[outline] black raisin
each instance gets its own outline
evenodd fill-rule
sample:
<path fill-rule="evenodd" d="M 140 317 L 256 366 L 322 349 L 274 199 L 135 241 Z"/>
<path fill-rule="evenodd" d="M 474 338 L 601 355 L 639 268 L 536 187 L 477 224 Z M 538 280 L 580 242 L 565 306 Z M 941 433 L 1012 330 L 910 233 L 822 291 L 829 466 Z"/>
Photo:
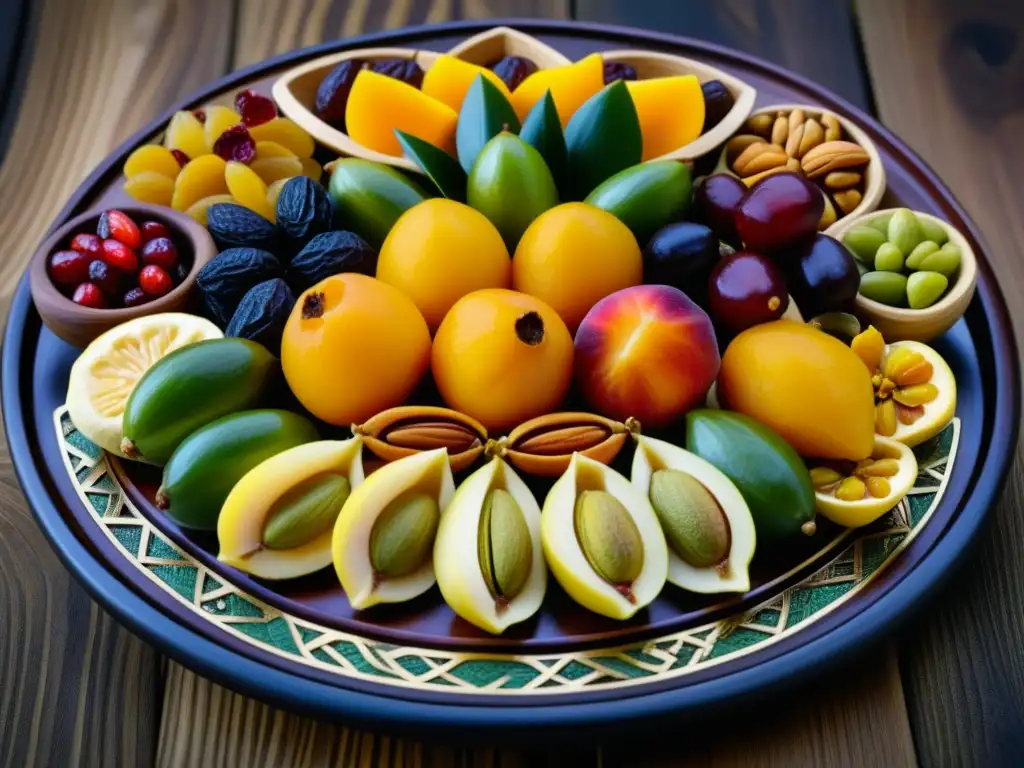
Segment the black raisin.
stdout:
<path fill-rule="evenodd" d="M 420 88 L 424 77 L 424 71 L 413 58 L 386 58 L 374 61 L 369 65 L 372 71 L 397 79 L 416 88 Z"/>
<path fill-rule="evenodd" d="M 217 203 L 209 207 L 207 228 L 220 250 L 238 247 L 246 247 L 259 248 L 274 252 L 279 242 L 279 232 L 271 222 L 247 208 L 233 203 Z"/>
<path fill-rule="evenodd" d="M 248 339 L 260 343 L 275 355 L 279 355 L 283 331 L 296 300 L 289 286 L 279 277 L 259 283 L 247 291 L 237 307 L 225 331 L 225 336 Z"/>
<path fill-rule="evenodd" d="M 620 62 L 610 62 L 606 61 L 603 65 L 604 82 L 607 84 L 617 80 L 626 80 L 633 81 L 638 79 L 638 75 L 636 69 L 631 65 Z"/>
<path fill-rule="evenodd" d="M 510 91 L 514 90 L 518 85 L 530 75 L 537 71 L 538 67 L 535 62 L 528 58 L 519 56 L 506 56 L 490 67 L 506 85 Z"/>
<path fill-rule="evenodd" d="M 355 272 L 371 276 L 375 276 L 377 261 L 377 252 L 356 234 L 346 231 L 335 231 L 316 235 L 292 260 L 288 270 L 288 278 L 291 285 L 298 291 L 304 291 L 326 278 L 336 274 Z"/>
<path fill-rule="evenodd" d="M 720 80 L 710 80 L 701 85 L 705 106 L 705 116 L 702 130 L 703 134 L 717 125 L 731 110 L 735 104 L 735 100 L 732 94 Z"/>
<path fill-rule="evenodd" d="M 330 71 L 320 84 L 317 91 L 315 103 L 315 112 L 318 117 L 339 130 L 345 131 L 345 114 L 348 100 L 352 86 L 359 71 L 366 66 L 366 61 L 359 59 L 350 59 L 341 62 Z"/>
<path fill-rule="evenodd" d="M 277 226 L 285 236 L 289 238 L 300 248 L 316 235 L 331 230 L 332 209 L 329 197 L 323 186 L 305 176 L 297 176 L 287 181 L 282 188 L 276 204 Z"/>
<path fill-rule="evenodd" d="M 281 275 L 281 265 L 275 256 L 264 250 L 253 248 L 232 248 L 222 252 L 201 268 L 196 279 L 205 305 L 212 319 L 223 328 L 228 323 L 246 292 L 257 284 Z"/>

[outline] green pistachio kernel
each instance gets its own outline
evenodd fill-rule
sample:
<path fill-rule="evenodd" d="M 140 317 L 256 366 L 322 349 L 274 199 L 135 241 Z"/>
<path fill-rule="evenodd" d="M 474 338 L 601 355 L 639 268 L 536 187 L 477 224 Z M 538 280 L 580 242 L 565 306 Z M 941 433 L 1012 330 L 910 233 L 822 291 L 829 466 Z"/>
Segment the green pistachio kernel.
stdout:
<path fill-rule="evenodd" d="M 908 280 L 906 276 L 897 272 L 874 271 L 864 274 L 861 278 L 859 291 L 861 295 L 869 299 L 891 306 L 906 306 L 906 291 Z"/>
<path fill-rule="evenodd" d="M 917 245 L 906 258 L 905 265 L 908 270 L 917 270 L 921 268 L 921 264 L 926 258 L 939 250 L 939 245 L 933 241 L 927 240 Z"/>
<path fill-rule="evenodd" d="M 921 263 L 919 270 L 937 272 L 948 277 L 956 273 L 961 263 L 961 249 L 952 243 L 946 243 L 941 249 L 925 258 Z"/>
<path fill-rule="evenodd" d="M 887 237 L 888 235 L 888 226 L 892 217 L 892 213 L 885 213 L 874 217 L 867 222 L 866 225 L 874 228 Z"/>
<path fill-rule="evenodd" d="M 874 264 L 875 270 L 891 272 L 900 272 L 903 268 L 904 262 L 903 255 L 898 247 L 892 243 L 888 242 L 884 242 L 878 249 L 875 255 Z"/>
<path fill-rule="evenodd" d="M 913 212 L 906 208 L 902 208 L 895 211 L 888 225 L 887 232 L 888 241 L 896 245 L 904 256 L 908 256 L 918 244 L 924 240 L 924 236 L 917 218 Z"/>
<path fill-rule="evenodd" d="M 925 239 L 936 243 L 941 246 L 949 240 L 946 228 L 941 224 L 930 218 L 923 216 L 918 216 L 918 221 Z"/>
<path fill-rule="evenodd" d="M 857 225 L 850 230 L 842 237 L 842 242 L 860 262 L 870 265 L 874 263 L 876 251 L 885 241 L 885 236 L 875 228 L 863 225 Z"/>
<path fill-rule="evenodd" d="M 919 271 L 911 275 L 907 281 L 906 290 L 909 306 L 913 309 L 922 309 L 932 305 L 942 296 L 948 285 L 947 277 L 937 272 L 925 271 Z"/>

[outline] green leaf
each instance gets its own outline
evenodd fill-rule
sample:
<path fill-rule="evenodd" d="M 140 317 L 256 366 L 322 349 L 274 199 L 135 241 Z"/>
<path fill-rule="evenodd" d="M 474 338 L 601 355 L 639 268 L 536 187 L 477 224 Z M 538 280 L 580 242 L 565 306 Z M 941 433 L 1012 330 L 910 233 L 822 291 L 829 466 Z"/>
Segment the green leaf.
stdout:
<path fill-rule="evenodd" d="M 447 152 L 420 138 L 396 129 L 395 133 L 406 155 L 419 166 L 445 197 L 460 202 L 465 202 L 467 176 L 457 160 Z"/>
<path fill-rule="evenodd" d="M 537 102 L 526 117 L 519 135 L 528 144 L 538 150 L 552 174 L 560 190 L 563 189 L 567 160 L 567 152 L 565 140 L 555 102 L 548 90 L 542 99 Z"/>
<path fill-rule="evenodd" d="M 607 86 L 584 103 L 571 118 L 565 130 L 565 138 L 567 149 L 567 178 L 570 196 L 580 201 L 601 183 L 616 173 L 640 162 L 642 157 L 642 135 L 636 110 L 625 82 L 620 80 Z"/>
<path fill-rule="evenodd" d="M 456 145 L 459 162 L 466 173 L 470 171 L 477 156 L 485 144 L 502 130 L 517 134 L 520 128 L 520 124 L 513 107 L 497 87 L 482 75 L 477 75 L 464 98 L 458 120 L 456 134 Z"/>

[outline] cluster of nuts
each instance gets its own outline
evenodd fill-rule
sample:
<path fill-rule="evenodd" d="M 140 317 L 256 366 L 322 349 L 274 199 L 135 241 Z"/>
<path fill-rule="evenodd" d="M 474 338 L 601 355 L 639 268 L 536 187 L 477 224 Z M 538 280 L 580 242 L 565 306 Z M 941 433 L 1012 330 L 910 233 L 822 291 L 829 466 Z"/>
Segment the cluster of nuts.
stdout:
<path fill-rule="evenodd" d="M 835 115 L 823 113 L 817 118 L 809 116 L 800 108 L 788 112 L 764 113 L 750 117 L 744 127 L 744 132 L 736 135 L 726 144 L 726 161 L 730 169 L 749 185 L 766 176 L 782 171 L 800 172 L 823 188 L 826 196 L 843 215 L 850 213 L 862 201 L 866 168 L 871 158 L 860 144 L 844 139 L 843 129 Z"/>

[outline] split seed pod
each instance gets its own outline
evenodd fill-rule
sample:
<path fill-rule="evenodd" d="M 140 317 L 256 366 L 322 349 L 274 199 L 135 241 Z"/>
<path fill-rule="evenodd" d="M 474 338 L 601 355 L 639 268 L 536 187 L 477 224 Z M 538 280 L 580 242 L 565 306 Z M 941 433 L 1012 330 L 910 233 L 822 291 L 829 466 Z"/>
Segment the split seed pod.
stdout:
<path fill-rule="evenodd" d="M 555 477 L 566 471 L 575 452 L 603 464 L 612 462 L 622 448 L 629 433 L 639 429 L 639 424 L 632 418 L 623 423 L 592 414 L 579 412 L 553 413 L 532 419 L 520 425 L 503 439 L 488 441 L 487 454 L 504 458 L 516 468 L 533 475 Z"/>
<path fill-rule="evenodd" d="M 426 451 L 444 447 L 447 451 L 452 472 L 458 472 L 470 466 L 482 453 L 487 439 L 487 431 L 480 423 L 465 414 L 444 407 L 410 405 L 392 408 L 377 414 L 363 424 L 352 426 L 353 433 L 364 437 L 365 446 L 375 455 L 386 461 L 392 461 Z"/>
<path fill-rule="evenodd" d="M 434 563 L 437 582 L 445 601 L 462 618 L 488 632 L 498 635 L 511 625 L 529 619 L 539 608 L 546 592 L 547 575 L 541 544 L 541 514 L 539 506 L 527 486 L 503 460 L 495 458 L 467 478 L 458 488 L 440 523 L 434 549 Z"/>
<path fill-rule="evenodd" d="M 265 579 L 289 579 L 309 574 L 328 566 L 332 560 L 331 544 L 334 522 L 350 493 L 361 485 L 364 475 L 361 458 L 362 440 L 357 437 L 343 441 L 318 441 L 293 447 L 262 462 L 242 477 L 225 500 L 218 519 L 219 560 L 240 570 Z"/>
<path fill-rule="evenodd" d="M 727 476 L 707 461 L 684 449 L 667 442 L 638 435 L 631 473 L 632 484 L 649 499 L 664 532 L 668 545 L 668 581 L 686 590 L 700 593 L 745 592 L 750 588 L 748 568 L 755 552 L 756 538 L 752 515 L 742 495 Z"/>
<path fill-rule="evenodd" d="M 552 486 L 544 503 L 541 524 L 541 537 L 546 560 L 561 587 L 577 602 L 592 611 L 616 619 L 627 619 L 652 601 L 665 585 L 668 568 L 668 550 L 662 529 L 647 497 L 623 476 L 598 462 L 576 453 L 562 477 Z"/>
<path fill-rule="evenodd" d="M 445 448 L 439 448 L 414 454 L 387 464 L 370 475 L 349 497 L 335 523 L 332 546 L 335 570 L 352 606 L 359 610 L 381 603 L 391 603 L 409 600 L 428 590 L 435 582 L 432 555 L 436 534 L 441 517 L 453 497 L 454 485 Z"/>

